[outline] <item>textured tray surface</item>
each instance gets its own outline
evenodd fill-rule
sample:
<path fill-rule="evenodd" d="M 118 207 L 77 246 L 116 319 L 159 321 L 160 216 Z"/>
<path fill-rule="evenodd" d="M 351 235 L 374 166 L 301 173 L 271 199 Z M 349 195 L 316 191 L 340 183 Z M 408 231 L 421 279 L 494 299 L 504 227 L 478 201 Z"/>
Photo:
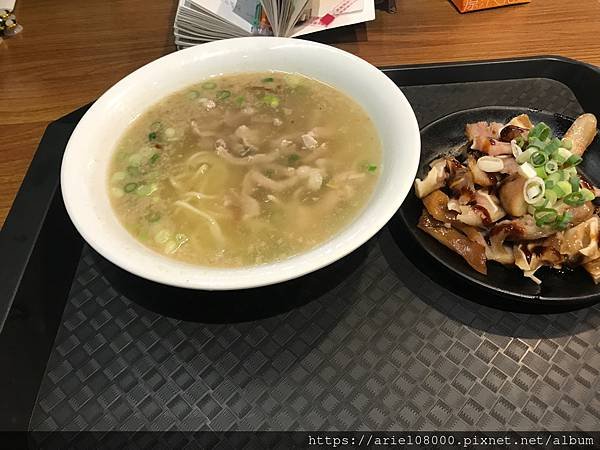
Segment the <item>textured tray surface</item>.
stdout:
<path fill-rule="evenodd" d="M 399 251 L 389 226 L 351 259 L 351 273 L 343 282 L 298 308 L 274 317 L 238 324 L 198 324 L 164 317 L 135 304 L 108 281 L 112 266 L 90 250 L 84 250 L 29 427 L 35 430 L 319 430 L 410 430 L 421 429 L 454 430 L 598 430 L 600 426 L 600 306 L 556 315 L 528 315 L 500 311 L 459 298 L 435 283 L 436 273 L 423 274 Z M 510 105 L 532 107 L 575 115 L 582 109 L 567 87 L 551 80 L 537 79 L 404 88 L 422 125 L 455 110 L 487 105 Z M 320 283 L 319 273 L 307 278 L 307 283 Z"/>

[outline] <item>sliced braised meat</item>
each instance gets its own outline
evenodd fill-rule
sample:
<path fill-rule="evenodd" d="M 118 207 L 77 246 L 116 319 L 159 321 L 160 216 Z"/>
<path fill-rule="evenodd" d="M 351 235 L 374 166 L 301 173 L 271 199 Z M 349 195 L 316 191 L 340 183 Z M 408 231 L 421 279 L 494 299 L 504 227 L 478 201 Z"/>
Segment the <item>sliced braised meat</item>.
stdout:
<path fill-rule="evenodd" d="M 523 190 L 526 179 L 517 174 L 506 179 L 502 184 L 499 190 L 499 196 L 501 204 L 505 211 L 510 215 L 514 217 L 520 217 L 527 214 L 527 204 L 525 201 L 523 194 Z"/>
<path fill-rule="evenodd" d="M 471 148 L 487 154 L 491 156 L 508 155 L 512 155 L 512 145 L 508 142 L 503 142 L 492 138 L 477 136 L 473 141 Z"/>
<path fill-rule="evenodd" d="M 485 248 L 481 245 L 471 240 L 461 233 L 453 228 L 446 227 L 443 222 L 436 221 L 424 210 L 418 224 L 419 228 L 433 237 L 439 242 L 463 257 L 468 264 L 474 269 L 480 273 L 487 274 Z"/>
<path fill-rule="evenodd" d="M 448 205 L 450 199 L 446 194 L 439 190 L 437 190 L 422 199 L 424 205 L 428 212 L 434 219 L 444 223 L 452 223 L 456 221 L 457 213 L 449 210 Z"/>

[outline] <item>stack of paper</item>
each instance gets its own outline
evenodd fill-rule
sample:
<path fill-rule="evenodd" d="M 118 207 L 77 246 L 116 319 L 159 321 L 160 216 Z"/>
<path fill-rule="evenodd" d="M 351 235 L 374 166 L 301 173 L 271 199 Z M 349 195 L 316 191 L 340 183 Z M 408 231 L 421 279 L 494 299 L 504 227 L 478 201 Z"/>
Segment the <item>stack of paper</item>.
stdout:
<path fill-rule="evenodd" d="M 180 48 L 187 47 L 214 40 L 256 35 L 269 35 L 294 37 L 337 27 L 373 20 L 375 16 L 374 0 L 180 0 L 174 24 L 175 43 Z"/>

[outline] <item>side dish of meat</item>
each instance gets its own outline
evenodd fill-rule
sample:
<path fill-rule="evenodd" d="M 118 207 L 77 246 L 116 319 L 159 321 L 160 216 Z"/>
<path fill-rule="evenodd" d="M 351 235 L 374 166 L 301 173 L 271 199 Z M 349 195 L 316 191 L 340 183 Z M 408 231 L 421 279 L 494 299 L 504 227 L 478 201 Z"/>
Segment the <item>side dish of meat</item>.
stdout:
<path fill-rule="evenodd" d="M 596 137 L 597 121 L 593 114 L 584 114 L 577 118 L 564 136 L 558 138 L 544 122 L 533 124 L 526 114 L 512 118 L 507 124 L 482 122 L 467 124 L 465 131 L 468 143 L 459 157 L 449 155 L 431 162 L 426 177 L 415 181 L 416 196 L 422 200 L 424 208 L 418 224 L 419 228 L 464 258 L 471 267 L 482 274 L 487 274 L 487 261 L 495 261 L 507 266 L 517 266 L 526 276 L 540 285 L 541 281 L 535 274 L 540 267 L 547 266 L 556 269 L 582 267 L 589 273 L 596 284 L 600 282 L 600 212 L 592 202 L 600 193 L 577 169 L 588 147 Z"/>

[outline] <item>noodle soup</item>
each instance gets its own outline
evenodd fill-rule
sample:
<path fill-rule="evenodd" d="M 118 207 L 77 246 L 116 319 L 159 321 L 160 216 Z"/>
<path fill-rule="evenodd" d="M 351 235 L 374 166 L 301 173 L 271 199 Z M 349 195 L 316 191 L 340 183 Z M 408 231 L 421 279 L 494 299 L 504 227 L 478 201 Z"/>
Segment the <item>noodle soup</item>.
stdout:
<path fill-rule="evenodd" d="M 174 94 L 158 102 L 134 122 L 119 141 L 112 160 L 108 181 L 111 203 L 120 221 L 134 237 L 157 252 L 189 263 L 217 267 L 241 267 L 277 261 L 310 249 L 329 239 L 358 215 L 370 197 L 381 171 L 381 144 L 374 125 L 364 110 L 350 97 L 323 83 L 299 75 L 275 72 L 230 75 L 211 78 Z"/>

